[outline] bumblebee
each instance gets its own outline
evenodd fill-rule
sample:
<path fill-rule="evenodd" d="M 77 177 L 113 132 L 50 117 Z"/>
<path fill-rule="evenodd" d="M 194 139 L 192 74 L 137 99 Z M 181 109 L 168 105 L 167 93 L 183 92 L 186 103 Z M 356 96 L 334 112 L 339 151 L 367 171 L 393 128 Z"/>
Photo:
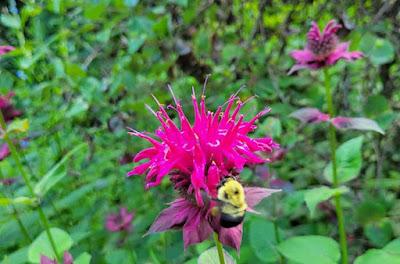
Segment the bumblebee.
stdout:
<path fill-rule="evenodd" d="M 238 225 L 243 221 L 247 207 L 245 199 L 245 194 L 243 186 L 236 180 L 231 177 L 229 177 L 222 180 L 217 190 L 217 200 L 219 204 L 217 208 L 220 214 L 220 225 L 225 228 L 229 228 L 234 227 Z"/>

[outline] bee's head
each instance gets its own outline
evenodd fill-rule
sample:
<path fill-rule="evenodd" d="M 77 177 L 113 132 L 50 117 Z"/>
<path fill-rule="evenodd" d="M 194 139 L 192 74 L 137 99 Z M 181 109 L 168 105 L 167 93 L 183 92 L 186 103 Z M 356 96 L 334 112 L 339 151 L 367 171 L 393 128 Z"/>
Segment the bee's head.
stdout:
<path fill-rule="evenodd" d="M 227 178 L 218 189 L 218 199 L 221 201 L 232 204 L 234 206 L 238 207 L 242 207 L 246 204 L 245 201 L 245 196 L 243 186 L 237 181 L 231 178 Z"/>

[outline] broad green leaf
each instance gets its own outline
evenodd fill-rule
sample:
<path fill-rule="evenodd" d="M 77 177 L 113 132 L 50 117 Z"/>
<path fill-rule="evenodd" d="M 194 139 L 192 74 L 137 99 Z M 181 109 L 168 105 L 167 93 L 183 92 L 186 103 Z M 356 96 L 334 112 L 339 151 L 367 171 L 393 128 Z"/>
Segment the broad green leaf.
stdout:
<path fill-rule="evenodd" d="M 338 183 L 344 183 L 349 181 L 357 177 L 361 169 L 362 163 L 362 155 L 361 150 L 363 139 L 362 135 L 361 137 L 354 138 L 340 145 L 336 152 L 337 170 Z M 332 183 L 333 182 L 332 169 L 332 164 L 331 162 L 324 168 L 324 175 L 327 180 Z"/>
<path fill-rule="evenodd" d="M 334 240 L 328 237 L 310 235 L 312 236 L 303 236 L 293 237 L 280 243 L 278 246 L 278 251 L 291 261 L 295 263 L 309 264 L 312 259 L 312 263 L 325 264 L 337 264 L 340 258 L 340 252 L 338 243 Z"/>
<path fill-rule="evenodd" d="M 391 62 L 394 58 L 395 54 L 395 50 L 393 44 L 387 39 L 377 38 L 374 44 L 374 46 L 369 54 L 369 56 L 373 64 L 378 65 L 379 65 Z"/>
<path fill-rule="evenodd" d="M 213 247 L 205 251 L 199 256 L 197 264 L 217 264 L 221 263 L 219 261 L 218 252 L 216 247 Z M 226 264 L 233 264 L 237 262 L 234 259 L 227 251 L 223 250 Z"/>
<path fill-rule="evenodd" d="M 382 247 L 388 243 L 392 237 L 393 233 L 392 227 L 390 221 L 385 218 L 381 220 L 381 221 L 373 223 L 368 223 L 368 224 L 364 226 L 364 233 L 372 245 L 378 247 Z"/>
<path fill-rule="evenodd" d="M 55 185 L 66 176 L 66 172 L 65 171 L 58 174 L 56 174 L 57 170 L 75 153 L 82 149 L 82 148 L 86 146 L 86 143 L 83 143 L 77 146 L 69 152 L 56 164 L 55 164 L 51 170 L 47 172 L 35 186 L 34 189 L 35 194 L 42 196 L 43 196 Z"/>
<path fill-rule="evenodd" d="M 1 197 L 0 200 L 0 206 L 5 206 L 21 204 L 26 205 L 36 206 L 37 204 L 37 199 L 33 198 L 26 197 L 20 196 L 22 197 L 12 198 L 7 198 Z"/>
<path fill-rule="evenodd" d="M 333 189 L 325 186 L 321 186 L 323 187 L 320 187 L 305 191 L 305 194 L 304 199 L 308 208 L 310 211 L 311 218 L 312 217 L 316 216 L 315 215 L 316 206 L 321 202 L 325 201 L 336 195 L 344 193 L 349 191 L 349 189 L 345 187 L 341 187 Z"/>
<path fill-rule="evenodd" d="M 89 253 L 85 252 L 83 253 L 76 258 L 74 260 L 74 264 L 90 264 L 91 256 Z"/>
<path fill-rule="evenodd" d="M 258 218 L 254 218 L 250 223 L 249 234 L 249 238 L 251 247 L 254 253 L 258 258 L 264 262 L 277 262 L 279 259 L 279 254 L 276 248 L 277 243 L 276 239 L 276 235 L 275 228 L 273 223 L 264 219 Z"/>
<path fill-rule="evenodd" d="M 29 248 L 28 254 L 28 258 L 30 262 L 35 263 L 39 263 L 41 254 L 53 259 L 56 257 L 52 248 L 46 231 L 43 231 L 32 243 Z M 50 232 L 54 240 L 56 247 L 58 255 L 63 255 L 64 251 L 68 251 L 71 247 L 73 243 L 72 239 L 67 232 L 58 228 L 50 228 Z"/>
<path fill-rule="evenodd" d="M 358 264 L 375 264 L 379 263 L 390 264 L 400 264 L 400 239 L 396 239 L 387 244 L 383 249 L 371 249 L 362 255 L 356 258 L 355 262 L 353 263 Z"/>
<path fill-rule="evenodd" d="M 12 122 L 12 123 L 8 125 L 7 129 L 7 133 L 22 133 L 28 131 L 29 127 L 29 123 L 28 119 L 17 119 Z"/>
<path fill-rule="evenodd" d="M 354 264 L 377 264 L 381 263 L 388 264 L 400 264 L 400 254 L 391 254 L 387 252 L 384 250 L 374 249 L 370 249 L 364 254 L 356 258 Z"/>

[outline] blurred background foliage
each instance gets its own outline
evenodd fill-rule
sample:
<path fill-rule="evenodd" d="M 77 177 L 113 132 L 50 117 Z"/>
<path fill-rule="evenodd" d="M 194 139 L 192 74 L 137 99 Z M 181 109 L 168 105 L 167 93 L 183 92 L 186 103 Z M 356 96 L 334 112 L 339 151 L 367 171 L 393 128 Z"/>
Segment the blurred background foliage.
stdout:
<path fill-rule="evenodd" d="M 296 109 L 307 106 L 325 110 L 322 77 L 318 72 L 303 71 L 288 77 L 287 72 L 294 62 L 288 55 L 290 51 L 304 46 L 306 34 L 313 20 L 322 25 L 334 18 L 344 26 L 339 33 L 342 40 L 351 40 L 351 50 L 362 50 L 367 57 L 351 64 L 339 63 L 333 68 L 334 98 L 340 116 L 367 116 L 377 121 L 386 132 L 384 136 L 369 132 L 364 135 L 361 151 L 362 163 L 359 176 L 348 183 L 350 190 L 343 198 L 351 259 L 371 248 L 381 248 L 400 235 L 400 151 L 400 129 L 398 117 L 400 105 L 400 32 L 399 1 L 325 1 L 240 0 L 210 1 L 167 0 L 157 1 L 120 0 L 77 0 L 19 1 L 9 0 L 0 2 L 0 45 L 14 45 L 16 50 L 1 59 L 0 93 L 16 92 L 13 101 L 30 123 L 29 131 L 17 136 L 26 140 L 20 146 L 25 164 L 32 179 L 38 181 L 75 146 L 85 143 L 87 147 L 80 148 L 57 171 L 62 179 L 53 186 L 40 201 L 50 219 L 52 225 L 67 230 L 74 242 L 71 253 L 75 256 L 88 251 L 94 263 L 196 263 L 198 255 L 213 244 L 209 240 L 183 251 L 182 232 L 170 232 L 142 237 L 155 217 L 175 197 L 168 180 L 158 187 L 145 192 L 143 177 L 125 178 L 127 172 L 132 166 L 131 157 L 147 144 L 144 140 L 128 136 L 126 127 L 153 132 L 159 124 L 144 105 L 156 106 L 151 94 L 164 104 L 173 102 L 166 86 L 170 84 L 188 112 L 192 111 L 189 97 L 193 85 L 199 94 L 207 74 L 211 74 L 207 86 L 208 107 L 212 110 L 243 86 L 239 96 L 244 100 L 256 95 L 246 106 L 243 112 L 251 115 L 269 105 L 273 111 L 260 121 L 256 135 L 270 134 L 286 151 L 282 158 L 267 166 L 246 168 L 241 175 L 245 183 L 283 188 L 284 192 L 265 201 L 259 206 L 262 216 L 247 215 L 240 256 L 230 251 L 239 263 L 277 263 L 276 240 L 297 235 L 322 235 L 337 238 L 334 208 L 330 201 L 320 202 L 312 218 L 304 202 L 305 190 L 327 183 L 322 174 L 329 157 L 324 125 L 301 126 L 287 115 Z M 23 238 L 9 208 L 0 207 L 0 255 L 4 258 L 3 263 L 26 263 L 29 244 Z M 117 211 L 120 205 L 135 211 L 133 230 L 121 245 L 121 234 L 108 233 L 104 227 L 105 215 Z M 26 190 L 12 159 L 8 158 L 0 162 L 3 176 L 17 178 L 16 184 L 0 187 L 18 195 L 26 195 Z M 37 216 L 28 205 L 17 205 L 32 237 L 36 237 L 42 230 Z M 339 143 L 359 136 L 359 132 L 339 133 Z M 280 236 L 276 235 L 272 222 L 278 223 Z"/>

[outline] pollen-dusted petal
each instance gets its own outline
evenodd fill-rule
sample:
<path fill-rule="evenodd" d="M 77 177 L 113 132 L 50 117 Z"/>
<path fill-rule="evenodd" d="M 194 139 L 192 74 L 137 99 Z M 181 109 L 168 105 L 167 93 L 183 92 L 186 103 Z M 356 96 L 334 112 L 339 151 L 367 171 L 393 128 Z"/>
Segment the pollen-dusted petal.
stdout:
<path fill-rule="evenodd" d="M 246 202 L 248 206 L 248 207 L 252 208 L 254 207 L 264 199 L 269 196 L 273 194 L 274 193 L 282 191 L 278 189 L 270 189 L 259 187 L 246 187 L 244 188 L 245 192 Z"/>
<path fill-rule="evenodd" d="M 229 246 L 239 251 L 240 249 L 242 237 L 243 228 L 243 224 L 242 223 L 238 225 L 238 226 L 230 228 L 223 228 L 221 227 L 218 233 L 219 237 L 219 241 L 220 240 L 222 244 Z"/>

